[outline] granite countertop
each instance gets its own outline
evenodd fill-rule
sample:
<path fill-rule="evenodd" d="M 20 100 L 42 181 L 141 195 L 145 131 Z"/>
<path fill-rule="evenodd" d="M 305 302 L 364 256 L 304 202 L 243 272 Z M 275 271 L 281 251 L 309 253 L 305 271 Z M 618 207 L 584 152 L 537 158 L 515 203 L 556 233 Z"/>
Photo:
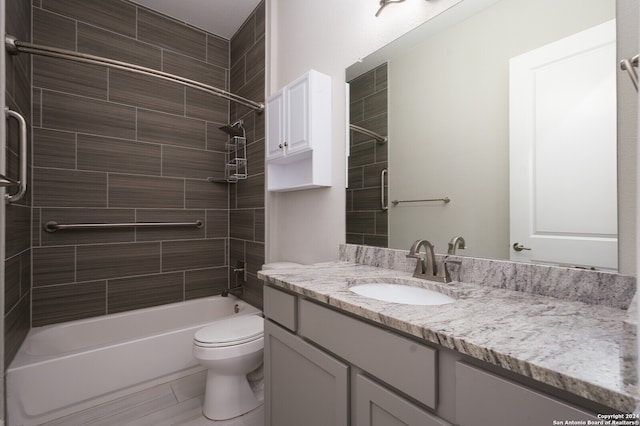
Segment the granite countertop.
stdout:
<path fill-rule="evenodd" d="M 633 390 L 623 383 L 620 364 L 622 325 L 626 317 L 626 310 L 495 288 L 490 286 L 457 282 L 442 284 L 413 278 L 410 273 L 341 261 L 312 265 L 298 269 L 260 271 L 257 276 L 274 286 L 286 289 L 361 317 L 487 362 L 541 382 L 624 412 L 633 412 L 636 406 Z M 436 306 L 405 305 L 374 300 L 349 291 L 348 287 L 360 279 L 396 278 L 429 288 L 438 287 L 445 293 L 458 299 L 455 303 Z"/>

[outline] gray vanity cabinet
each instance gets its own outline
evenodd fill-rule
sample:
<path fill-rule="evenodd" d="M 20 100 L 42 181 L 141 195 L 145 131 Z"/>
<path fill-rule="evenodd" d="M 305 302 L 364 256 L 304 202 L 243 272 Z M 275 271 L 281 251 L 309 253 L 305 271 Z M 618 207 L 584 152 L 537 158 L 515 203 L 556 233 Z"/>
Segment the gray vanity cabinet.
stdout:
<path fill-rule="evenodd" d="M 265 426 L 325 426 L 329 425 L 348 426 L 348 383 L 349 367 L 314 347 L 270 321 L 265 321 Z"/>
<path fill-rule="evenodd" d="M 529 426 L 552 425 L 555 420 L 565 425 L 565 421 L 577 421 L 598 420 L 596 416 L 569 405 L 561 401 L 524 386 L 462 362 L 457 362 L 455 367 L 456 389 L 456 418 L 459 426 L 485 426 L 508 425 Z"/>
<path fill-rule="evenodd" d="M 428 413 L 423 409 L 363 375 L 358 373 L 355 380 L 353 393 L 355 402 L 355 411 L 352 425 L 357 426 L 437 426 L 450 426 L 449 423 Z"/>

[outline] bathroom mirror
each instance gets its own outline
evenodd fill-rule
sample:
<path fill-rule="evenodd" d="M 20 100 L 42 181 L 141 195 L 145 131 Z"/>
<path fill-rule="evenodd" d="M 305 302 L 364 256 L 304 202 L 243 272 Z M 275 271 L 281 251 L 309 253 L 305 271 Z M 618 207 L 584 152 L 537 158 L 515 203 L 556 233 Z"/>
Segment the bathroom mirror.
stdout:
<path fill-rule="evenodd" d="M 351 129 L 347 205 L 347 242 L 407 249 L 419 237 L 432 241 L 438 253 L 447 253 L 449 241 L 456 236 L 465 237 L 466 249 L 457 248 L 457 255 L 566 265 L 611 270 L 617 270 L 616 117 L 615 0 L 464 0 L 406 35 L 346 69 L 346 81 L 351 83 L 350 104 L 350 123 L 389 137 L 386 144 Z M 601 74 L 590 81 L 582 70 L 604 63 Z M 538 236 L 532 240 L 517 234 L 516 226 Z M 571 62 L 568 68 L 555 72 L 549 64 Z M 582 125 L 569 129 L 567 122 L 598 124 L 585 130 Z M 513 205 L 520 198 L 532 203 L 524 207 Z M 566 237 L 569 242 L 558 248 L 551 246 Z M 566 133 L 544 137 L 538 135 L 558 132 L 558 126 Z M 529 158 L 513 157 L 520 148 Z M 526 138 L 536 134 L 523 149 L 521 139 Z M 598 242 L 593 247 L 580 244 L 585 240 Z M 518 174 L 532 178 L 528 181 L 518 180 Z M 523 113 L 521 103 L 528 107 L 533 110 Z M 595 47 L 582 48 L 588 41 Z"/>

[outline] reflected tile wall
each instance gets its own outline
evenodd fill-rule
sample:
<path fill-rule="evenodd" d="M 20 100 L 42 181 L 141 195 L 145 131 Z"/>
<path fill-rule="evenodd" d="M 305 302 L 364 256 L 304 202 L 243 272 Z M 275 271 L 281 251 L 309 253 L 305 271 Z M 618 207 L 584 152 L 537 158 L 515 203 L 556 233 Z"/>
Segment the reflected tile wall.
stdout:
<path fill-rule="evenodd" d="M 384 247 L 388 246 L 387 213 L 381 209 L 380 190 L 382 170 L 387 168 L 387 145 L 378 143 L 370 137 L 354 131 L 350 131 L 350 155 L 348 159 L 348 175 L 346 226 L 347 233 L 346 238 L 347 243 Z M 350 81 L 350 123 L 375 132 L 384 136 L 388 135 L 387 124 L 387 65 L 384 64 Z M 388 191 L 385 185 L 385 199 L 388 200 Z"/>

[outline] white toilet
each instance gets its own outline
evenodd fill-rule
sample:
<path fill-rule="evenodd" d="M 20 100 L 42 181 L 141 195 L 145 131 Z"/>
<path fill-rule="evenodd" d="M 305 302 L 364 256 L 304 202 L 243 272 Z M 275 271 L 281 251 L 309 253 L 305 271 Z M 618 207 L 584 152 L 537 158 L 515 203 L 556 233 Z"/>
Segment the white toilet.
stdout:
<path fill-rule="evenodd" d="M 259 367 L 263 361 L 264 336 L 263 338 L 264 327 L 263 318 L 258 315 L 241 315 L 218 321 L 197 331 L 194 336 L 193 355 L 199 363 L 208 369 L 203 410 L 204 415 L 213 420 L 224 420 L 239 416 L 252 410 L 262 404 L 252 390 L 247 379 L 247 374 Z"/>

